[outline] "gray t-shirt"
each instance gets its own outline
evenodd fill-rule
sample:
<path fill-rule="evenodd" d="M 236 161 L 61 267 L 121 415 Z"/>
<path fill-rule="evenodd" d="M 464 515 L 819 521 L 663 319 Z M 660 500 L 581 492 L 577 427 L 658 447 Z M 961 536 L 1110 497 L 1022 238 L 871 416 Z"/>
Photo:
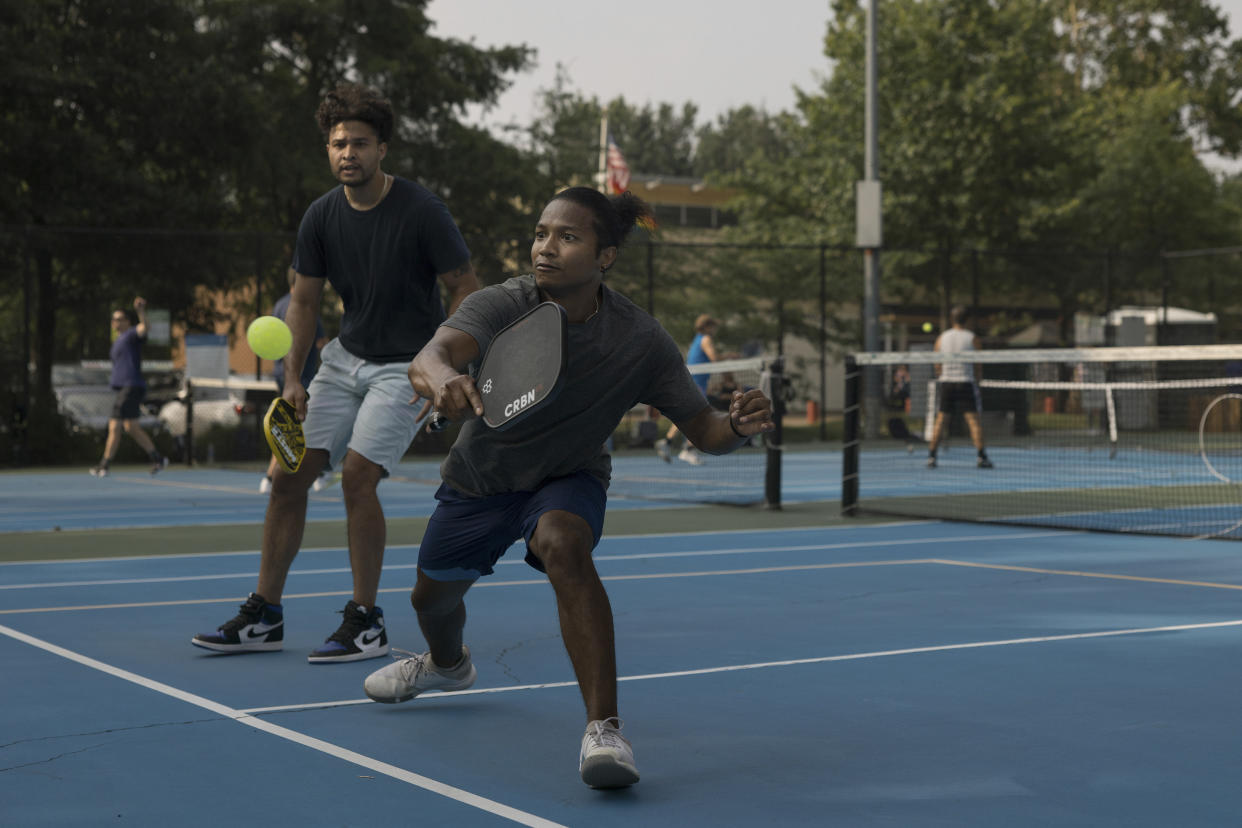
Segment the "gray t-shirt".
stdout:
<path fill-rule="evenodd" d="M 608 485 L 612 460 L 603 445 L 627 412 L 637 404 L 651 404 L 676 423 L 685 422 L 709 405 L 689 374 L 676 343 L 653 317 L 604 285 L 599 312 L 582 324 L 569 324 L 567 377 L 556 400 L 502 432 L 488 428 L 479 418 L 467 421 L 440 469 L 445 484 L 469 496 L 484 496 L 508 492 L 536 490 L 544 481 L 586 470 Z M 494 334 L 541 302 L 533 275 L 524 275 L 470 294 L 444 324 L 473 336 L 484 354 Z"/>

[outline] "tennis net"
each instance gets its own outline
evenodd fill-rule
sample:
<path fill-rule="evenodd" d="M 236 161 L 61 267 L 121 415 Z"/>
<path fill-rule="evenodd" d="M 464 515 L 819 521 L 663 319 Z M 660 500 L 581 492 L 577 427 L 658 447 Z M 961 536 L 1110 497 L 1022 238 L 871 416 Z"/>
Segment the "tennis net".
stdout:
<path fill-rule="evenodd" d="M 870 513 L 1151 534 L 1242 539 L 1242 346 L 1163 347 L 1020 350 L 943 354 L 930 351 L 859 353 L 847 361 L 845 444 L 842 505 L 844 514 Z M 943 414 L 946 422 L 935 467 L 928 465 L 929 443 L 941 405 L 942 385 L 935 378 L 935 366 L 962 363 L 981 373 L 974 411 L 993 467 L 981 469 L 963 412 Z M 867 381 L 890 384 L 908 371 L 908 396 L 888 396 L 882 421 L 868 429 L 858 416 Z"/>
<path fill-rule="evenodd" d="M 666 427 L 659 427 L 645 405 L 637 409 L 628 418 L 635 437 L 628 446 L 614 445 L 612 477 L 608 495 L 619 498 L 741 505 L 760 505 L 770 509 L 780 509 L 781 457 L 781 390 L 783 386 L 782 359 L 757 357 L 748 359 L 727 360 L 688 366 L 693 376 L 708 376 L 706 396 L 710 404 L 721 410 L 727 409 L 733 389 L 761 388 L 774 403 L 777 430 L 750 439 L 744 446 L 727 455 L 715 456 L 696 452 L 679 433 L 664 445 L 658 442 L 666 438 Z"/>

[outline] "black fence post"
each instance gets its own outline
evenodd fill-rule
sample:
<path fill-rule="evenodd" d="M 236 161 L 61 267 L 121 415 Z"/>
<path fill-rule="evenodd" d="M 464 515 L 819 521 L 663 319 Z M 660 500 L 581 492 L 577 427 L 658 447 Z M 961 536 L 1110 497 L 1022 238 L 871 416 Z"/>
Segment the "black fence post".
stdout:
<path fill-rule="evenodd" d="M 767 510 L 782 510 L 781 502 L 783 435 L 783 418 L 785 410 L 785 400 L 783 359 L 778 357 L 770 363 L 767 370 L 770 380 L 767 391 L 772 404 L 772 412 L 774 429 L 765 436 L 766 452 L 766 460 L 763 508 Z"/>
<path fill-rule="evenodd" d="M 846 381 L 844 399 L 842 472 L 842 515 L 853 517 L 858 515 L 858 505 L 859 429 L 859 408 L 861 373 L 854 356 L 847 356 L 845 363 L 845 375 Z"/>
<path fill-rule="evenodd" d="M 185 461 L 187 466 L 192 466 L 194 461 L 193 406 L 193 385 L 191 380 L 188 376 L 185 381 L 185 430 L 184 439 Z"/>

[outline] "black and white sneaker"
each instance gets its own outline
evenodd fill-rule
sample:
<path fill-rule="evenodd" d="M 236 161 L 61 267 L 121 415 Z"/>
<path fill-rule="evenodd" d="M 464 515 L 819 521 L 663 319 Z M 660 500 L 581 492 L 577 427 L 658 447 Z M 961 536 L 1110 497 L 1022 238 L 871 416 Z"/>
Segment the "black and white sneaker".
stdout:
<path fill-rule="evenodd" d="M 237 615 L 214 632 L 198 634 L 192 638 L 192 644 L 203 648 L 227 653 L 281 650 L 283 645 L 283 611 L 281 606 L 268 604 L 259 594 L 251 593 Z"/>
<path fill-rule="evenodd" d="M 367 608 L 350 600 L 342 611 L 344 617 L 339 629 L 307 657 L 310 663 L 328 663 L 358 661 L 385 656 L 390 650 L 385 627 L 382 609 L 378 607 Z"/>

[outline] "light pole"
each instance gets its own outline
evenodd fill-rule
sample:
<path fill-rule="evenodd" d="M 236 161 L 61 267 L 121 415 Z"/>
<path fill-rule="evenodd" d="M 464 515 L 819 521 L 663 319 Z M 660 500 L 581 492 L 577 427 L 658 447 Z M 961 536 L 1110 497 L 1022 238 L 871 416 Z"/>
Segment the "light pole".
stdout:
<path fill-rule="evenodd" d="M 864 179 L 856 183 L 856 245 L 862 249 L 864 264 L 864 298 L 863 309 L 864 351 L 873 352 L 880 349 L 879 308 L 880 276 L 879 254 L 882 243 L 882 209 L 881 186 L 878 175 L 876 38 L 878 0 L 870 0 L 867 10 L 865 64 L 865 136 Z M 876 367 L 867 367 L 864 379 L 864 435 L 869 438 L 877 437 L 879 433 L 881 391 Z"/>

